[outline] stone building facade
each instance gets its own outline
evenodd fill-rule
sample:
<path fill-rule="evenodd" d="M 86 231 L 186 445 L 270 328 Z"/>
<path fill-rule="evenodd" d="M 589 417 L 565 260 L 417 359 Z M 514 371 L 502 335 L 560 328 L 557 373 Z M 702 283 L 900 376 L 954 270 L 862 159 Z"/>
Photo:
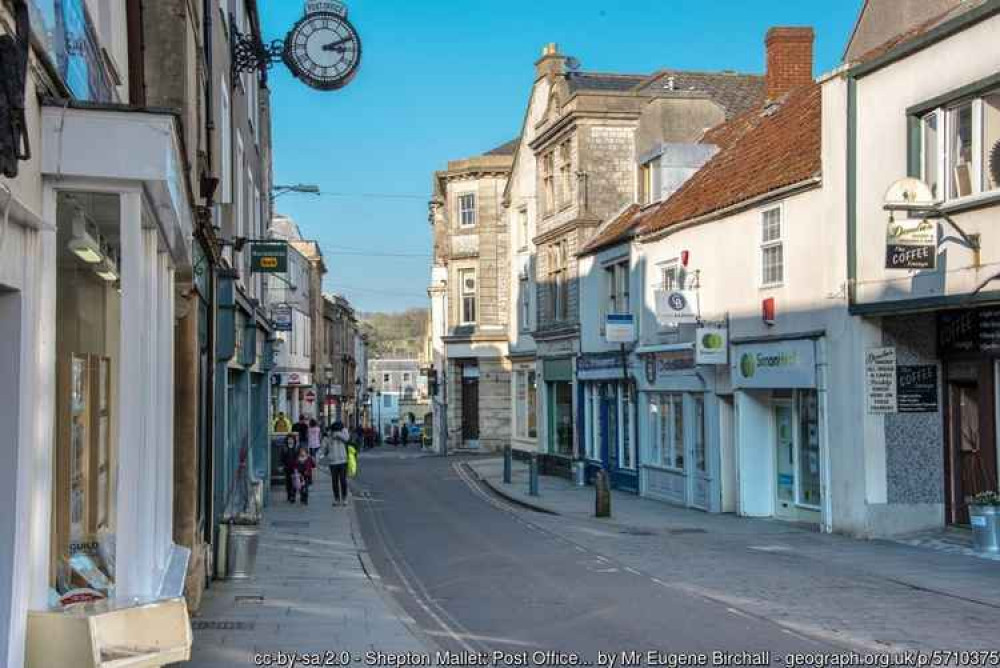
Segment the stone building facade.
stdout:
<path fill-rule="evenodd" d="M 510 172 L 514 141 L 479 156 L 450 162 L 445 170 L 435 175 L 433 197 L 430 205 L 434 239 L 435 284 L 431 292 L 438 300 L 432 314 L 441 322 L 432 323 L 432 331 L 441 331 L 442 355 L 435 363 L 435 402 L 437 446 L 441 449 L 499 450 L 509 442 L 510 365 L 507 356 L 507 331 L 510 288 L 508 230 L 502 204 L 503 195 Z"/>

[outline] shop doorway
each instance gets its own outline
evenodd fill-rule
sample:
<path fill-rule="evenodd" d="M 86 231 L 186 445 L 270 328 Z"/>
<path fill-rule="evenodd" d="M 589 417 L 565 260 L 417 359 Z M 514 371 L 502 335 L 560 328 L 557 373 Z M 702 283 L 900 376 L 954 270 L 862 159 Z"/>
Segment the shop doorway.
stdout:
<path fill-rule="evenodd" d="M 799 390 L 782 397 L 780 391 L 776 391 L 772 404 L 772 411 L 775 460 L 775 483 L 774 516 L 779 519 L 819 524 L 821 507 L 821 487 L 818 424 L 818 402 L 816 392 L 811 390 Z"/>
<path fill-rule="evenodd" d="M 947 445 L 946 460 L 946 513 L 950 524 L 969 524 L 968 499 L 981 492 L 997 489 L 997 453 L 993 410 L 995 380 L 992 362 L 973 365 L 949 364 Z"/>
<path fill-rule="evenodd" d="M 479 448 L 480 431 L 479 416 L 479 368 L 474 366 L 467 366 L 463 368 L 462 388 L 462 436 L 465 448 Z"/>
<path fill-rule="evenodd" d="M 571 458 L 573 452 L 574 427 L 573 422 L 573 385 L 568 382 L 547 382 L 549 441 L 549 453 Z"/>

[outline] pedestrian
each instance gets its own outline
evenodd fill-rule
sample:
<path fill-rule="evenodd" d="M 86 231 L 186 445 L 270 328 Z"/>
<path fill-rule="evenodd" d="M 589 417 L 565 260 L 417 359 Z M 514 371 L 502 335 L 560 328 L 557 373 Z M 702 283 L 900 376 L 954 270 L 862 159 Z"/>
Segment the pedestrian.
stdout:
<path fill-rule="evenodd" d="M 307 443 L 310 455 L 316 462 L 319 458 L 319 451 L 322 445 L 322 430 L 316 420 L 312 419 L 309 423 L 309 427 L 307 433 Z"/>
<path fill-rule="evenodd" d="M 279 412 L 278 417 L 275 419 L 273 429 L 274 433 L 285 434 L 289 433 L 292 429 L 292 425 L 290 421 L 287 417 L 284 412 Z"/>
<path fill-rule="evenodd" d="M 295 435 L 289 434 L 286 438 L 281 457 L 287 495 L 287 500 L 291 503 L 296 503 L 296 491 L 294 487 L 293 473 L 295 468 L 295 462 L 297 458 L 298 450 Z"/>
<path fill-rule="evenodd" d="M 308 505 L 309 490 L 313 481 L 313 471 L 316 467 L 315 460 L 310 456 L 306 447 L 300 447 L 297 455 L 293 462 L 292 468 L 293 488 L 297 492 L 302 505 Z"/>
<path fill-rule="evenodd" d="M 304 446 L 308 441 L 308 433 L 309 425 L 306 417 L 303 413 L 300 417 L 298 422 L 294 425 L 293 430 L 297 435 L 299 444 Z"/>
<path fill-rule="evenodd" d="M 346 505 L 348 496 L 347 477 L 347 468 L 348 458 L 346 441 L 343 437 L 347 429 L 337 432 L 331 430 L 326 451 L 326 461 L 331 475 L 334 498 L 333 506 Z"/>

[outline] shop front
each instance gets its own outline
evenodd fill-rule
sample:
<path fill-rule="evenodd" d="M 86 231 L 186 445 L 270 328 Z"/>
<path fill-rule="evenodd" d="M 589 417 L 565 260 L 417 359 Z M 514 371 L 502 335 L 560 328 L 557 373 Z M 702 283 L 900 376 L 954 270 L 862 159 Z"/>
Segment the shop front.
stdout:
<path fill-rule="evenodd" d="M 26 665 L 71 665 L 80 652 L 108 653 L 116 647 L 137 646 L 122 633 L 131 617 L 147 619 L 141 640 L 145 661 L 186 661 L 191 641 L 182 595 L 190 551 L 173 543 L 174 417 L 175 295 L 191 288 L 193 220 L 180 157 L 176 123 L 171 115 L 131 112 L 112 107 L 77 108 L 72 104 L 43 109 L 42 138 L 44 217 L 53 230 L 44 241 L 40 277 L 48 306 L 40 312 L 38 381 L 46 388 L 49 429 L 40 430 L 32 440 L 32 456 L 21 458 L 23 497 L 33 499 L 20 550 L 25 578 L 18 594 L 27 605 Z M 79 634 L 80 624 L 89 625 L 94 635 Z"/>
<path fill-rule="evenodd" d="M 817 349 L 823 344 L 821 339 L 802 339 L 745 343 L 733 346 L 731 381 L 735 392 L 738 505 L 740 514 L 821 525 L 828 504 L 825 497 L 827 462 L 825 442 L 825 421 L 821 407 L 825 388 L 820 386 L 817 368 Z"/>
<path fill-rule="evenodd" d="M 642 370 L 639 378 L 640 404 L 640 440 L 642 444 L 640 489 L 641 495 L 675 504 L 712 512 L 721 512 L 721 485 L 718 424 L 718 403 L 715 392 L 715 367 L 696 365 L 695 344 L 691 343 L 659 346 L 639 351 Z"/>
<path fill-rule="evenodd" d="M 547 456 L 543 462 L 543 472 L 562 475 L 570 477 L 570 463 L 574 456 L 575 421 L 574 400 L 574 366 L 572 358 L 541 359 L 543 383 L 544 383 L 543 398 L 545 409 L 545 422 L 544 451 Z"/>
<path fill-rule="evenodd" d="M 621 353 L 583 354 L 577 362 L 577 379 L 579 383 L 582 430 L 583 455 L 587 469 L 587 481 L 592 482 L 597 470 L 608 471 L 611 487 L 638 494 L 639 488 L 635 389 L 631 360 L 625 361 Z"/>

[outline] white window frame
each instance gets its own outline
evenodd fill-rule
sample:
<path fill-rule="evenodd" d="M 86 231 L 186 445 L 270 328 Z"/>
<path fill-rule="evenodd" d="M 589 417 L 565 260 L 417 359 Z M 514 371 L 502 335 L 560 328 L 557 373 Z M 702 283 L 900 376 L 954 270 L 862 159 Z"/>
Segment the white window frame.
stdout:
<path fill-rule="evenodd" d="M 600 385 L 596 383 L 586 383 L 585 388 L 585 411 L 586 425 L 585 458 L 593 462 L 600 462 L 600 444 L 599 440 L 600 434 Z"/>
<path fill-rule="evenodd" d="M 527 208 L 523 207 L 517 211 L 518 218 L 519 244 L 519 250 L 527 250 L 530 242 L 529 235 L 529 221 Z"/>
<path fill-rule="evenodd" d="M 758 269 L 759 285 L 761 289 L 768 289 L 784 285 L 786 268 L 784 248 L 785 242 L 785 219 L 783 203 L 760 211 L 759 222 L 759 246 L 758 259 L 759 265 Z M 779 279 L 768 281 L 765 276 L 765 256 L 767 251 L 776 248 L 780 249 L 781 259 L 781 275 Z M 765 240 L 765 234 L 767 215 L 773 212 L 777 212 L 778 218 L 778 237 Z"/>
<path fill-rule="evenodd" d="M 475 268 L 466 268 L 458 270 L 459 282 L 459 320 L 461 325 L 465 326 L 477 324 L 478 318 L 478 277 Z M 472 308 L 472 318 L 467 318 L 467 306 L 468 300 L 471 300 Z M 467 280 L 471 276 L 473 282 L 473 286 L 470 290 L 467 285 Z"/>
<path fill-rule="evenodd" d="M 476 193 L 471 192 L 457 194 L 457 216 L 460 228 L 470 228 L 475 227 L 478 221 L 478 214 L 477 207 L 478 203 Z M 471 209 L 465 206 L 468 201 L 471 201 Z"/>
<path fill-rule="evenodd" d="M 542 181 L 543 195 L 544 215 L 548 216 L 553 214 L 556 209 L 555 177 L 554 156 L 554 151 L 550 150 L 543 155 L 541 159 Z"/>
<path fill-rule="evenodd" d="M 688 462 L 686 449 L 687 439 L 685 433 L 688 421 L 685 409 L 684 392 L 657 392 L 650 395 L 647 414 L 650 438 L 646 460 L 646 464 L 654 467 L 677 472 L 684 472 Z M 663 434 L 663 414 L 668 405 L 671 411 L 667 425 L 667 433 Z M 680 444 L 677 441 L 676 414 L 678 407 L 681 415 Z M 682 467 L 676 466 L 677 454 L 681 456 Z"/>
<path fill-rule="evenodd" d="M 634 409 L 635 400 L 629 387 L 619 382 L 616 386 L 618 418 L 617 422 L 618 430 L 618 440 L 617 447 L 618 467 L 625 470 L 637 470 L 637 459 L 635 413 Z M 629 437 L 627 445 L 630 462 L 628 466 L 623 464 L 626 451 L 625 436 Z M 627 430 L 626 432 L 626 415 L 628 419 Z"/>
<path fill-rule="evenodd" d="M 530 277 L 523 275 L 519 279 L 519 329 L 523 332 L 527 332 L 531 330 L 531 284 Z"/>
<path fill-rule="evenodd" d="M 987 188 L 989 175 L 986 155 L 991 147 L 985 146 L 987 97 L 1000 95 L 1000 86 L 979 91 L 971 96 L 956 99 L 926 112 L 920 116 L 920 176 L 927 183 L 926 173 L 927 159 L 926 130 L 928 118 L 935 117 L 937 121 L 936 167 L 938 172 L 938 191 L 935 195 L 938 200 L 946 204 L 959 203 L 986 196 L 1000 195 L 1000 184 L 991 189 Z M 972 136 L 970 174 L 971 193 L 959 196 L 955 191 L 952 156 L 954 149 L 952 138 L 955 124 L 954 111 L 967 104 L 971 106 Z"/>

